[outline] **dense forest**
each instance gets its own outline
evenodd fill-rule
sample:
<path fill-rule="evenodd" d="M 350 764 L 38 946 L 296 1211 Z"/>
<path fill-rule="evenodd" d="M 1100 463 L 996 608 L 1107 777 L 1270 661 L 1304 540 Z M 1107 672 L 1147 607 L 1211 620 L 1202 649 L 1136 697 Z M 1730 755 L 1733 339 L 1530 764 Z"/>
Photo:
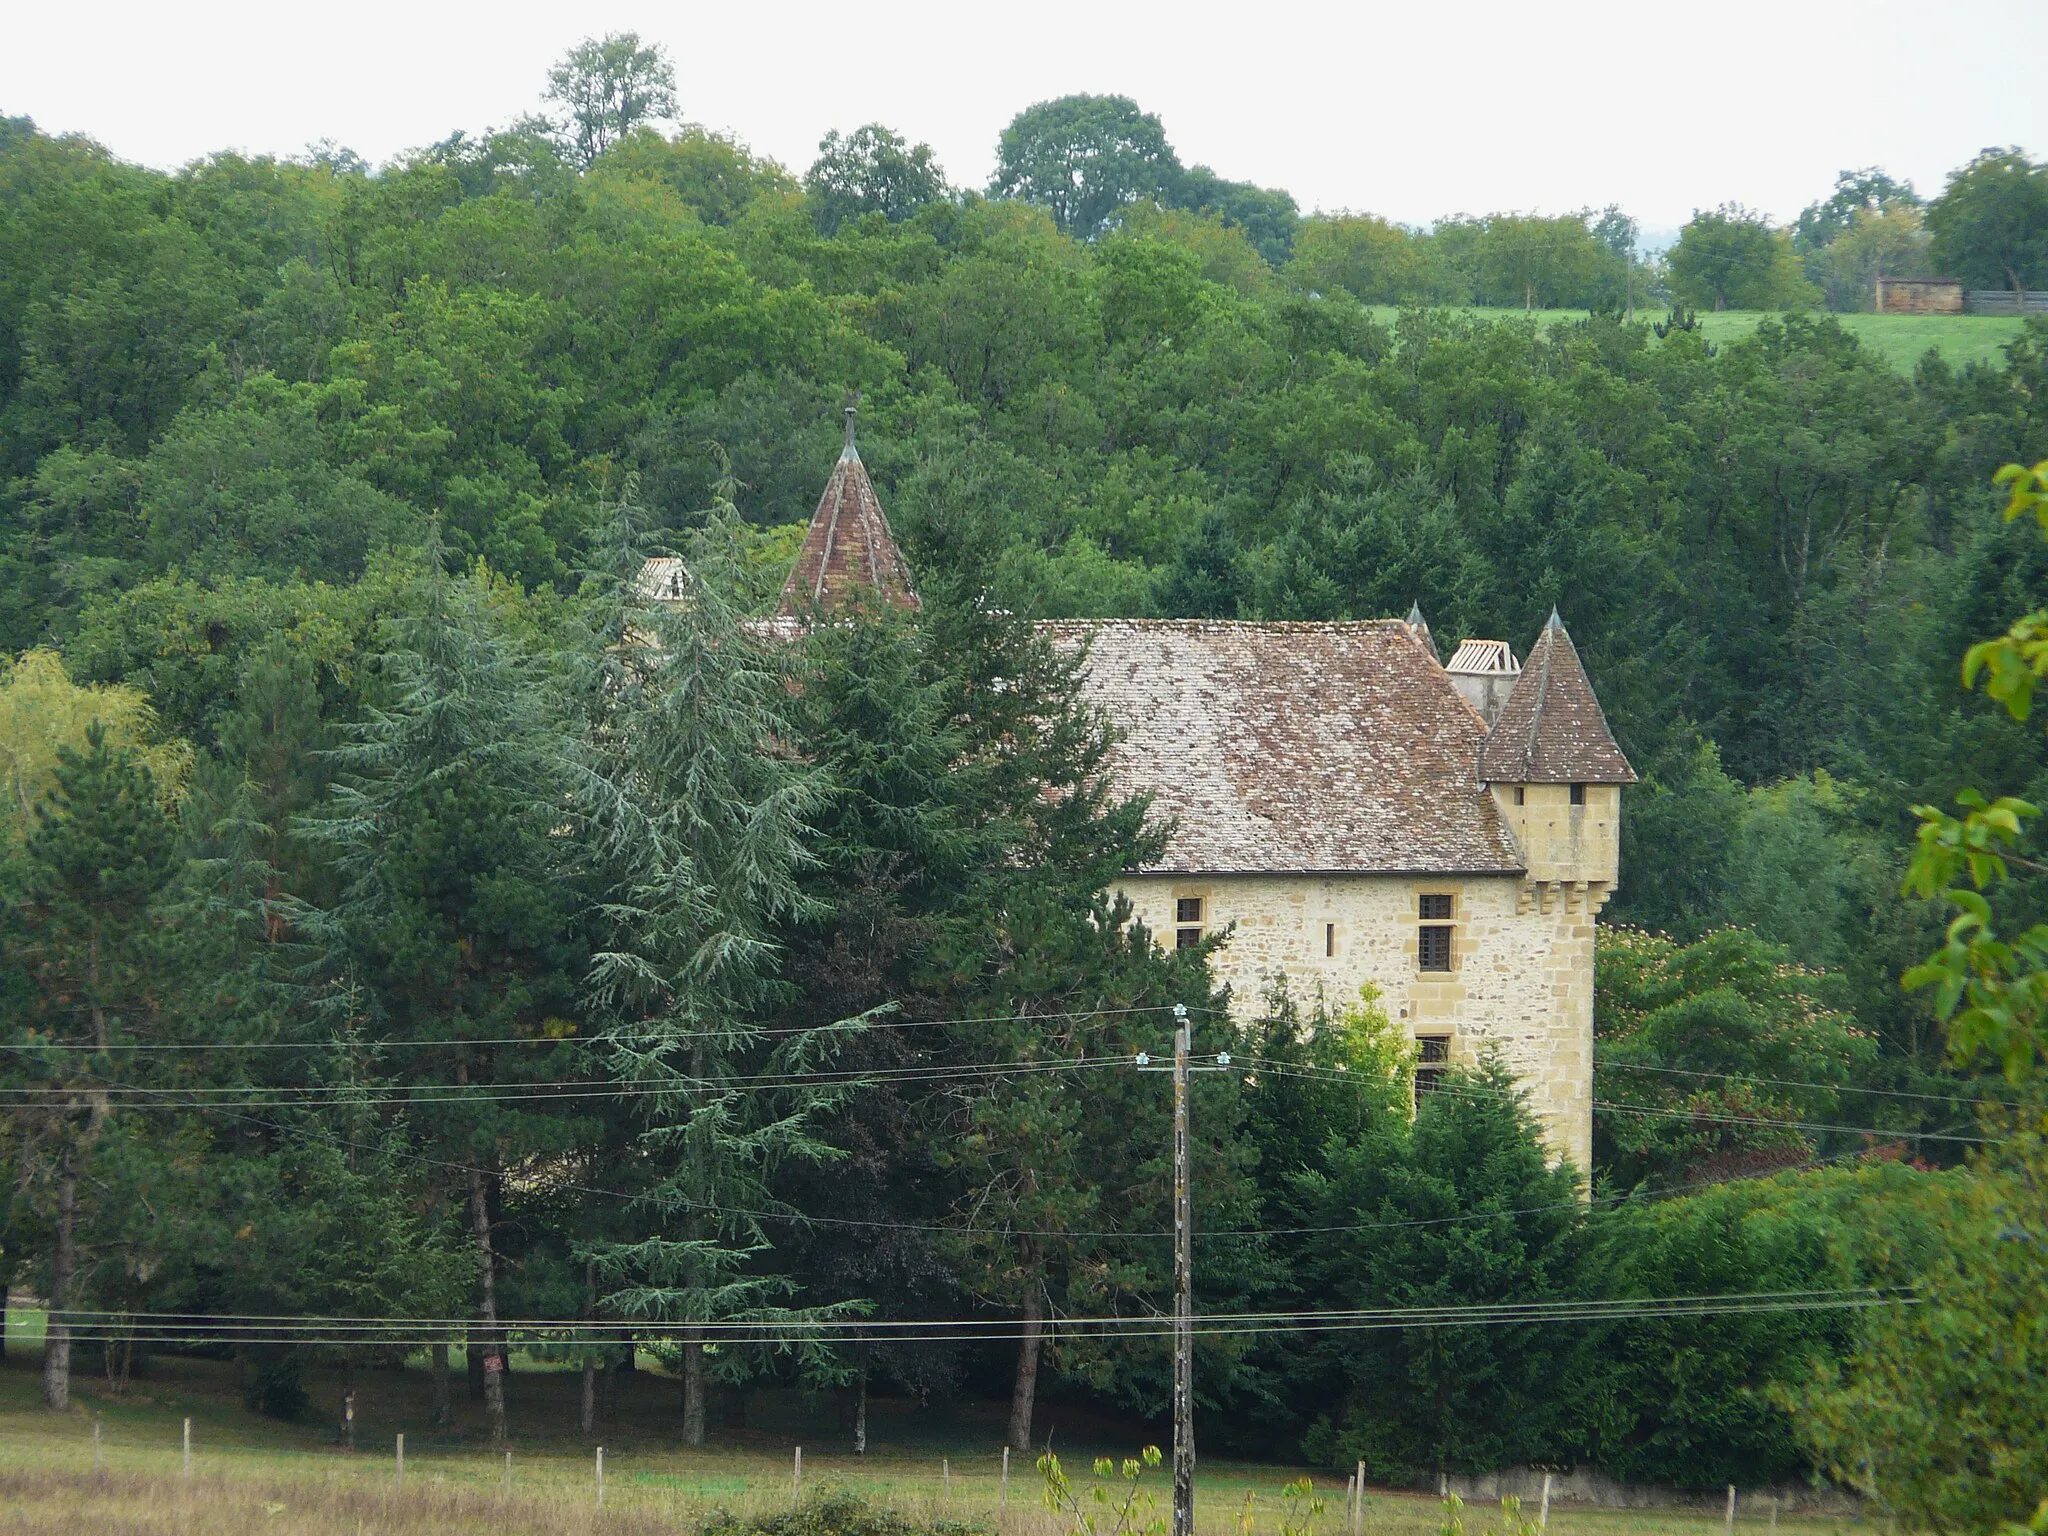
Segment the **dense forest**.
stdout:
<path fill-rule="evenodd" d="M 520 1411 L 506 1344 L 608 1378 L 635 1336 L 678 1376 L 678 1435 L 699 1441 L 764 1385 L 1011 1399 L 1013 1441 L 1031 1444 L 1034 1394 L 1160 1416 L 1167 1382 L 1160 1342 L 1076 1321 L 1156 1316 L 1168 1280 L 1165 1100 L 1125 1063 L 1165 1039 L 1172 1004 L 1254 1070 L 1204 1079 L 1196 1100 L 1202 1306 L 1236 1313 L 1888 1287 L 2039 1307 L 1986 1224 L 2007 1208 L 1965 1161 L 2014 1087 L 1989 1064 L 1956 1065 L 1931 1001 L 1899 978 L 1943 943 L 1946 906 L 1901 894 L 1919 806 L 1985 790 L 2048 799 L 2041 731 L 1958 681 L 1964 647 L 2042 603 L 2048 560 L 2037 529 L 2000 518 L 1999 465 L 2048 458 L 2048 323 L 2033 319 L 1998 368 L 1888 367 L 1822 312 L 1834 246 L 1887 231 L 2026 284 L 2048 259 L 2048 175 L 2014 151 L 1979 158 L 1928 207 L 1884 176 L 1850 175 L 1789 231 L 1722 209 L 1653 262 L 1622 215 L 1454 220 L 1418 233 L 1179 165 L 1156 122 L 1119 98 L 1070 98 L 1019 114 L 985 194 L 952 189 L 928 152 L 875 125 L 828 138 L 802 177 L 702 128 L 656 129 L 675 104 L 659 55 L 614 38 L 565 59 L 543 116 L 372 167 L 330 145 L 292 162 L 224 153 L 164 175 L 12 118 L 0 127 L 0 753 L 4 760 L 5 1267 L 63 1311 L 45 1369 L 53 1403 L 77 1368 L 125 1381 L 210 1316 L 410 1319 L 398 1343 L 236 1342 L 251 1406 L 304 1414 L 307 1363 L 421 1353 L 445 1394 L 453 1343 L 488 1431 Z M 1166 953 L 1101 893 L 1158 833 L 1098 781 L 1104 729 L 1027 621 L 1060 616 L 1374 617 L 1420 603 L 1437 637 L 1529 640 L 1555 604 L 1637 769 L 1599 970 L 1596 1162 L 1589 1188 L 1547 1162 L 1508 1077 L 1485 1063 L 1411 1111 L 1406 1052 L 1373 1002 L 1273 997 L 1238 1031 L 1198 952 Z M 1858 1353 L 1913 1324 L 1790 1307 L 1727 1315 L 1203 1338 L 1206 1442 L 1405 1476 L 1534 1460 L 1694 1485 L 1867 1471 L 1885 1378 Z M 847 401 L 926 605 L 770 646 L 753 636 L 833 458 Z M 1787 311 L 1734 344 L 1629 317 L 1656 296 L 1713 307 L 1742 293 Z M 2020 1472 L 1951 1468 L 1925 1447 L 1919 1487 L 2023 1516 Z M 685 556 L 691 601 L 651 609 L 632 575 L 656 551 Z M 852 1329 L 859 1323 L 1002 1320 L 1006 1341 Z M 1495 321 L 1420 306 L 1476 300 L 1592 313 Z M 2003 911 L 2036 909 L 2039 866 L 2013 862 Z"/>

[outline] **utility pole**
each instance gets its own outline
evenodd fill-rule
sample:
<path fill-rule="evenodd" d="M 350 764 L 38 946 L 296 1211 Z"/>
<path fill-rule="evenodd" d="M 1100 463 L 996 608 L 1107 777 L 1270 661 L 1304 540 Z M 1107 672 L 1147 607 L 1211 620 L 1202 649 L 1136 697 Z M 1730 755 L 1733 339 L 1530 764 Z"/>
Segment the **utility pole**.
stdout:
<path fill-rule="evenodd" d="M 1213 1064 L 1194 1065 L 1191 1061 L 1191 1029 L 1185 1005 L 1174 1005 L 1175 1026 L 1172 1066 L 1154 1066 L 1148 1053 L 1139 1052 L 1134 1061 L 1140 1071 L 1171 1071 L 1173 1083 L 1172 1122 L 1173 1158 L 1173 1331 L 1173 1506 L 1171 1536 L 1194 1536 L 1193 1484 L 1195 1461 L 1193 1414 L 1192 1182 L 1189 1086 L 1191 1071 L 1231 1070 L 1230 1053 L 1219 1052 Z"/>
<path fill-rule="evenodd" d="M 1184 1005 L 1176 1005 L 1173 1070 L 1174 1292 L 1174 1328 L 1173 1404 L 1174 1418 L 1172 1536 L 1193 1536 L 1193 1482 L 1195 1459 L 1193 1436 L 1192 1284 L 1191 1224 L 1192 1220 L 1189 1111 L 1189 1079 L 1190 1027 Z"/>

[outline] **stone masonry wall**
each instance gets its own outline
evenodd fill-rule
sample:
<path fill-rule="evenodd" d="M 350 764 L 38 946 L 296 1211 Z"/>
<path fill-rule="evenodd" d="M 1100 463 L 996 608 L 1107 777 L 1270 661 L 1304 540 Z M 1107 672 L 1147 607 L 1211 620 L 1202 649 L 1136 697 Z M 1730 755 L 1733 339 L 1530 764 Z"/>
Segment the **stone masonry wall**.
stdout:
<path fill-rule="evenodd" d="M 1410 1035 L 1449 1034 L 1453 1063 L 1468 1063 L 1490 1042 L 1526 1088 L 1552 1151 L 1590 1169 L 1594 921 L 1610 882 L 1531 881 L 1512 876 L 1445 878 L 1369 875 L 1131 876 L 1119 882 L 1140 919 L 1169 948 L 1174 944 L 1178 900 L 1200 898 L 1205 932 L 1236 926 L 1214 962 L 1217 977 L 1232 987 L 1234 1012 L 1244 1020 L 1255 1016 L 1272 978 L 1284 973 L 1295 998 L 1312 1001 L 1319 993 L 1335 1008 L 1354 1001 L 1364 983 L 1376 987 L 1389 1018 Z M 1452 895 L 1451 971 L 1426 973 L 1418 968 L 1419 898 L 1425 893 Z"/>

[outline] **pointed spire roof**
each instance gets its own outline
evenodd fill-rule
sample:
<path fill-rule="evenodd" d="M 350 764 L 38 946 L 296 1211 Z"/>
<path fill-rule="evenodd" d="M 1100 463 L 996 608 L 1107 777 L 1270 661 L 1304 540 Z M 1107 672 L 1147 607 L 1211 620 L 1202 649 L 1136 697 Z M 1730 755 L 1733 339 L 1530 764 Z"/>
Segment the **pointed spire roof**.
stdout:
<path fill-rule="evenodd" d="M 1441 654 L 1436 647 L 1427 622 L 1419 606 L 1419 601 L 1411 602 L 1411 610 L 1405 622 L 1409 630 L 1441 665 Z"/>
<path fill-rule="evenodd" d="M 878 599 L 913 610 L 920 606 L 910 574 L 855 444 L 855 407 L 847 407 L 845 445 L 826 486 L 780 598 L 778 617 L 798 618 Z"/>
<path fill-rule="evenodd" d="M 1564 624 L 1555 608 L 1533 646 L 1508 699 L 1488 733 L 1480 755 L 1479 779 L 1496 783 L 1633 783 L 1637 776 L 1614 739 Z"/>

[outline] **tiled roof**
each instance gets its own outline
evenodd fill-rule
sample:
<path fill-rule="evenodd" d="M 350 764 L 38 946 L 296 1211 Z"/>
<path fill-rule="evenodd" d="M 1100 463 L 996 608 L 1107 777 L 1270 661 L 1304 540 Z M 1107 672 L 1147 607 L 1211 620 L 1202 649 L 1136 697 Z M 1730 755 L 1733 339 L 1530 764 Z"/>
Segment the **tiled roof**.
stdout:
<path fill-rule="evenodd" d="M 1554 611 L 1531 651 L 1505 705 L 1487 736 L 1477 770 L 1482 781 L 1505 783 L 1634 783 L 1637 776 L 1613 737 L 1575 649 L 1558 615 Z"/>
<path fill-rule="evenodd" d="M 776 613 L 784 618 L 798 618 L 853 602 L 870 601 L 876 596 L 901 607 L 916 609 L 920 603 L 875 490 L 855 448 L 849 410 L 846 448 L 833 470 L 782 593 Z"/>
<path fill-rule="evenodd" d="M 1110 767 L 1119 790 L 1153 794 L 1156 817 L 1177 823 L 1157 870 L 1194 873 L 1516 873 L 1525 861 L 1474 770 L 1486 729 L 1408 624 L 1396 620 L 1329 624 L 1152 620 L 1050 623 L 1041 628 L 1076 645 L 1092 640 L 1085 692 L 1120 729 Z"/>

